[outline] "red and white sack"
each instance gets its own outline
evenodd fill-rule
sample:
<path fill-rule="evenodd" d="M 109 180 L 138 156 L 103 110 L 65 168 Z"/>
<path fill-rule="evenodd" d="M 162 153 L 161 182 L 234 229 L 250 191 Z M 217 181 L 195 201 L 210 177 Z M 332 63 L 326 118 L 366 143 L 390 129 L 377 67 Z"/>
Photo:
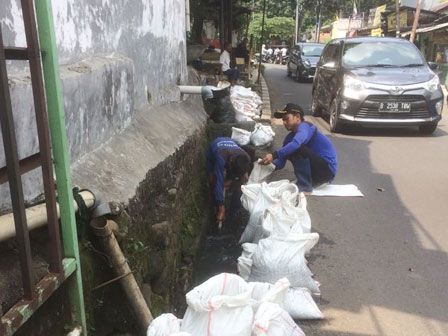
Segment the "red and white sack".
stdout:
<path fill-rule="evenodd" d="M 249 211 L 250 215 L 249 220 L 239 242 L 240 244 L 248 242 L 255 243 L 263 237 L 263 232 L 262 225 L 264 218 L 264 214 L 265 210 L 277 203 L 280 202 L 280 198 L 284 191 L 290 191 L 290 198 L 297 198 L 298 194 L 298 189 L 296 185 L 286 180 L 280 180 L 268 184 L 264 182 L 260 184 L 251 184 L 242 186 L 242 193 L 241 202 L 244 208 Z"/>
<path fill-rule="evenodd" d="M 311 291 L 307 288 L 289 288 L 286 293 L 283 302 L 283 308 L 290 314 L 293 319 L 323 319 L 325 318 L 323 314 L 318 307 L 313 298 Z"/>
<path fill-rule="evenodd" d="M 211 278 L 186 294 L 186 299 L 188 307 L 182 322 L 181 330 L 196 336 L 250 336 L 253 318 L 253 312 L 250 302 L 251 293 L 250 288 L 242 278 L 234 274 L 222 273 Z"/>
<path fill-rule="evenodd" d="M 153 320 L 147 330 L 147 336 L 191 336 L 191 333 L 180 332 L 181 323 L 182 321 L 172 314 L 163 314 Z"/>
<path fill-rule="evenodd" d="M 284 285 L 290 282 L 285 278 L 283 278 L 274 285 L 268 283 L 254 282 L 248 283 L 252 288 L 252 306 L 255 310 L 264 302 L 269 302 L 276 303 L 286 311 L 287 311 L 294 320 L 301 319 L 323 319 L 324 316 L 318 307 L 313 298 L 310 290 L 306 288 L 294 288 Z M 286 289 L 282 291 L 280 286 L 283 285 Z"/>
<path fill-rule="evenodd" d="M 263 237 L 276 236 L 287 236 L 291 234 L 302 234 L 311 232 L 311 220 L 307 208 L 306 198 L 303 193 L 300 193 L 300 200 L 298 205 L 296 205 L 296 197 L 292 198 L 288 192 L 284 192 L 281 196 L 280 202 L 277 203 L 266 210 L 263 222 L 262 221 Z"/>
<path fill-rule="evenodd" d="M 268 283 L 254 282 L 249 283 L 249 285 L 252 289 L 251 302 L 252 307 L 254 312 L 256 312 L 262 303 L 267 302 L 275 303 L 283 308 L 283 302 L 287 291 L 290 287 L 290 281 L 286 278 L 282 278 L 273 285 Z"/>
<path fill-rule="evenodd" d="M 288 313 L 277 304 L 269 302 L 264 302 L 258 309 L 254 319 L 252 336 L 305 336 L 305 334 L 301 328 L 297 325 Z"/>
<path fill-rule="evenodd" d="M 252 259 L 251 272 L 249 278 L 249 282 L 266 282 L 274 284 L 280 279 L 286 277 L 290 282 L 292 287 L 304 287 L 309 289 L 314 294 L 320 294 L 319 285 L 312 277 L 312 273 L 308 267 L 305 257 L 305 251 L 309 251 L 317 242 L 319 237 L 318 233 L 311 233 L 307 234 L 292 234 L 286 237 L 268 237 L 259 241 L 252 255 Z"/>

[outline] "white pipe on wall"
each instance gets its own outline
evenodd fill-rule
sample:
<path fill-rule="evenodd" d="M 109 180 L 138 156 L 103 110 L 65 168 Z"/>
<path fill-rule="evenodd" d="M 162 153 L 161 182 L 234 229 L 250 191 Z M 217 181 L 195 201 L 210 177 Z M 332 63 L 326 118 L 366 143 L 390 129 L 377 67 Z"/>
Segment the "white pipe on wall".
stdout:
<path fill-rule="evenodd" d="M 202 86 L 185 86 L 181 85 L 180 87 L 179 85 L 180 92 L 184 94 L 201 94 L 202 92 Z"/>

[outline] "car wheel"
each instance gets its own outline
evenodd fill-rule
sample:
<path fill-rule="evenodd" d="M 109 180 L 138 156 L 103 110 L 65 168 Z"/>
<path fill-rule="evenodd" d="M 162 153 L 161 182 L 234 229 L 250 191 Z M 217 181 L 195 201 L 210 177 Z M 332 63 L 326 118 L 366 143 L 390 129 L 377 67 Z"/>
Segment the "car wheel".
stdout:
<path fill-rule="evenodd" d="M 419 126 L 419 132 L 422 134 L 429 134 L 427 135 L 434 133 L 437 127 L 437 123 L 431 123 L 433 124 L 428 124 Z"/>
<path fill-rule="evenodd" d="M 317 94 L 313 93 L 312 104 L 311 108 L 312 116 L 316 117 L 320 117 L 322 114 L 322 109 L 319 104 L 316 97 L 314 96 Z"/>
<path fill-rule="evenodd" d="M 291 77 L 292 73 L 290 70 L 290 67 L 288 62 L 287 64 L 287 76 L 290 77 Z"/>
<path fill-rule="evenodd" d="M 339 112 L 339 103 L 337 98 L 335 98 L 332 103 L 330 107 L 329 116 L 329 121 L 330 131 L 333 133 L 341 133 L 343 128 L 341 122 L 338 118 Z"/>

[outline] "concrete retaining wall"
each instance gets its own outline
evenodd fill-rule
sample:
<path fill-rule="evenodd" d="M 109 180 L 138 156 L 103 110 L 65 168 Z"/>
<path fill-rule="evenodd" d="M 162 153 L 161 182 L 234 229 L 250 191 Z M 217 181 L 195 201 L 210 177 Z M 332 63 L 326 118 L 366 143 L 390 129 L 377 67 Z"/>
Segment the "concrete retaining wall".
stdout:
<path fill-rule="evenodd" d="M 120 0 L 56 0 L 52 2 L 61 68 L 61 76 L 66 114 L 67 128 L 72 163 L 77 163 L 85 155 L 111 140 L 132 124 L 137 110 L 148 114 L 157 111 L 156 107 L 181 100 L 176 84 L 188 82 L 186 61 L 184 0 Z M 38 146 L 29 73 L 26 62 L 8 62 L 10 86 L 20 155 L 21 159 L 38 152 Z M 0 20 L 6 46 L 26 46 L 20 0 L 0 1 Z M 43 192 L 40 173 L 38 169 L 23 176 L 25 198 L 29 201 Z M 9 208 L 9 192 L 7 184 L 0 186 L 0 211 Z M 0 166 L 5 166 L 3 147 L 0 151 Z"/>

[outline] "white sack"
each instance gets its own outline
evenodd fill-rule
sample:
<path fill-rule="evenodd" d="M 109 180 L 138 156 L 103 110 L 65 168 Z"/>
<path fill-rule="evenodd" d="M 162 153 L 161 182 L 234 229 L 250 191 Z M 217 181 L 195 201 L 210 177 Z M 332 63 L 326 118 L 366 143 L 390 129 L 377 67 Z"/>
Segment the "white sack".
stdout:
<path fill-rule="evenodd" d="M 281 278 L 286 277 L 290 282 L 292 287 L 304 287 L 310 289 L 312 293 L 320 294 L 318 283 L 312 277 L 312 273 L 308 267 L 305 257 L 305 251 L 309 251 L 317 242 L 320 236 L 316 233 L 310 233 L 308 234 L 292 234 L 287 237 L 270 237 L 262 239 L 258 242 L 257 247 L 253 253 L 251 271 L 249 278 L 249 282 L 267 282 L 273 284 Z"/>
<path fill-rule="evenodd" d="M 252 288 L 251 304 L 254 312 L 256 312 L 262 303 L 267 302 L 275 303 L 283 308 L 283 303 L 286 293 L 290 286 L 290 282 L 287 278 L 283 278 L 279 280 L 273 285 L 268 283 L 252 282 L 248 284 Z"/>
<path fill-rule="evenodd" d="M 231 88 L 230 93 L 230 98 L 236 112 L 236 118 L 237 122 L 241 122 L 250 121 L 259 118 L 260 113 L 262 105 L 262 101 L 257 93 L 253 92 L 250 88 L 246 88 L 241 86 L 236 85 Z"/>
<path fill-rule="evenodd" d="M 268 283 L 254 282 L 248 283 L 252 288 L 252 306 L 255 310 L 264 302 L 271 302 L 277 304 L 290 314 L 293 319 L 323 319 L 324 317 L 322 313 L 316 304 L 309 289 L 305 288 L 293 288 L 288 286 L 284 292 L 279 291 L 279 284 L 278 282 L 274 285 Z M 285 284 L 284 280 L 288 279 L 284 278 L 279 280 Z"/>
<path fill-rule="evenodd" d="M 241 256 L 238 259 L 238 272 L 241 277 L 246 281 L 248 280 L 251 272 L 252 264 L 252 260 L 253 254 L 257 248 L 257 244 L 247 243 L 243 243 L 242 246 L 243 251 Z"/>
<path fill-rule="evenodd" d="M 244 208 L 249 211 L 250 215 L 248 223 L 239 241 L 240 244 L 247 242 L 256 242 L 263 237 L 262 225 L 265 210 L 279 202 L 281 196 L 285 191 L 289 191 L 291 200 L 297 199 L 298 193 L 298 189 L 296 185 L 291 183 L 287 180 L 282 180 L 269 183 L 253 184 L 242 186 L 242 194 L 241 201 Z"/>
<path fill-rule="evenodd" d="M 249 177 L 247 184 L 253 184 L 260 183 L 264 182 L 267 177 L 271 175 L 274 170 L 275 172 L 275 165 L 271 163 L 272 164 L 266 165 L 260 165 L 261 159 L 258 159 L 258 161 L 254 163 L 254 167 Z M 250 138 L 249 136 L 249 140 L 250 142 Z"/>
<path fill-rule="evenodd" d="M 268 237 L 272 235 L 277 236 L 287 236 L 291 234 L 302 234 L 311 232 L 311 220 L 308 212 L 306 208 L 307 204 L 306 199 L 303 193 L 300 193 L 300 201 L 298 205 L 295 204 L 295 198 L 292 202 L 288 190 L 281 195 L 280 202 L 271 207 L 266 210 L 264 219 L 262 225 L 263 237 Z"/>
<path fill-rule="evenodd" d="M 256 124 L 254 130 L 251 135 L 251 143 L 255 146 L 260 146 L 269 145 L 273 142 L 275 135 L 274 131 L 273 131 L 271 126 L 259 124 Z"/>
<path fill-rule="evenodd" d="M 186 299 L 188 306 L 182 323 L 181 330 L 196 336 L 220 336 L 224 335 L 229 336 L 249 336 L 251 333 L 251 326 L 253 319 L 253 313 L 250 303 L 251 289 L 242 278 L 234 274 L 223 273 L 209 279 L 186 294 Z"/>
<path fill-rule="evenodd" d="M 255 336 L 305 336 L 305 334 L 297 324 L 293 320 L 290 315 L 275 303 L 265 302 L 259 308 L 255 316 L 252 335 Z"/>
<path fill-rule="evenodd" d="M 283 304 L 283 308 L 290 314 L 293 319 L 324 319 L 324 316 L 313 299 L 311 291 L 307 288 L 289 288 L 286 293 L 284 299 Z"/>
<path fill-rule="evenodd" d="M 191 334 L 182 332 L 180 332 L 181 319 L 180 321 L 175 315 L 167 313 L 169 314 L 163 314 L 153 320 L 147 330 L 147 336 L 191 336 Z"/>
<path fill-rule="evenodd" d="M 236 143 L 241 146 L 245 146 L 249 144 L 250 142 L 250 140 L 251 132 L 248 131 L 243 129 L 232 127 L 232 132 L 231 139 Z"/>

